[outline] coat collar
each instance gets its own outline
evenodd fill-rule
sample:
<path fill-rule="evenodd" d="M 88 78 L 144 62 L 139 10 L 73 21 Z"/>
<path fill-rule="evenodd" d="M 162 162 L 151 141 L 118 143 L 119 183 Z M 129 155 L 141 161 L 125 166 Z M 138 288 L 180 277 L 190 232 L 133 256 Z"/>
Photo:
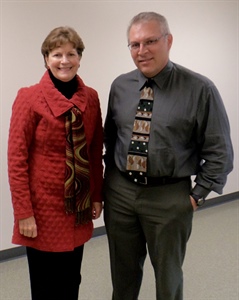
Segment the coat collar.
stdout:
<path fill-rule="evenodd" d="M 87 104 L 87 88 L 80 77 L 77 74 L 78 87 L 77 91 L 70 100 L 69 100 L 58 91 L 55 87 L 49 75 L 48 71 L 46 71 L 40 81 L 40 86 L 45 99 L 55 117 L 60 117 L 58 116 L 62 115 L 69 110 L 74 106 L 78 107 L 81 112 L 84 112 Z"/>

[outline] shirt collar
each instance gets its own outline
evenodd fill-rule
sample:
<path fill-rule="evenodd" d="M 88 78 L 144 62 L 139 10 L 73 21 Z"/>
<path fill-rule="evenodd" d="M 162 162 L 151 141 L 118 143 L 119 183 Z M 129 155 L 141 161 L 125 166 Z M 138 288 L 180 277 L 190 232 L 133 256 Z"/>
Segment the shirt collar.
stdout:
<path fill-rule="evenodd" d="M 169 60 L 167 64 L 163 69 L 163 70 L 159 72 L 156 76 L 152 78 L 156 84 L 161 90 L 167 81 L 170 75 L 173 68 L 173 63 Z M 139 85 L 139 90 L 141 90 L 148 78 L 146 77 L 139 71 L 139 77 L 138 75 Z"/>

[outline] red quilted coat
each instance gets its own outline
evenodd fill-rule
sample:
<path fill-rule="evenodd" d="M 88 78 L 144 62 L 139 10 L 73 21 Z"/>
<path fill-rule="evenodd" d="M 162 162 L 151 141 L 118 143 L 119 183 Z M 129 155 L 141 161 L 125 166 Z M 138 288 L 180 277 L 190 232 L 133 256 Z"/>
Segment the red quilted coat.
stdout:
<path fill-rule="evenodd" d="M 89 87 L 85 86 L 81 78 L 77 76 L 78 84 L 78 90 L 70 100 L 66 99 L 55 87 L 50 78 L 47 71 L 39 83 L 30 87 L 20 89 L 13 106 L 9 137 L 8 154 L 8 164 L 9 180 L 15 218 L 12 243 L 32 247 L 44 251 L 70 251 L 86 242 L 92 235 L 93 225 L 92 221 L 86 225 L 75 225 L 75 215 L 66 215 L 64 206 L 65 147 L 66 140 L 65 133 L 65 120 L 64 113 L 75 105 L 81 110 L 85 131 L 90 167 L 92 202 L 102 202 L 102 175 L 103 171 L 102 160 L 103 136 L 101 111 L 97 92 Z M 19 233 L 18 220 L 34 216 L 36 220 L 38 235 L 35 239 L 23 236 Z"/>

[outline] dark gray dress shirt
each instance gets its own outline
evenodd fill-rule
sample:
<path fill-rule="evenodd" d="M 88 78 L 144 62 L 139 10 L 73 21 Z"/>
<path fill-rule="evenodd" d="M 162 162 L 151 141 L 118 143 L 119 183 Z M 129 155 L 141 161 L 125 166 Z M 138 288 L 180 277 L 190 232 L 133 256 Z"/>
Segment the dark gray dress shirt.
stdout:
<path fill-rule="evenodd" d="M 196 184 L 193 189 L 194 194 L 206 197 L 211 190 L 221 194 L 228 174 L 233 169 L 233 152 L 228 118 L 220 94 L 212 81 L 201 75 L 169 61 L 165 68 L 154 78 L 154 103 L 148 153 L 148 177 L 173 177 L 177 178 L 196 175 L 195 180 Z M 124 172 L 126 168 L 126 160 L 136 111 L 140 96 L 140 91 L 147 78 L 137 69 L 126 74 L 122 74 L 113 81 L 110 92 L 108 107 L 104 130 L 105 136 L 105 159 L 106 169 L 115 163 L 119 170 Z"/>

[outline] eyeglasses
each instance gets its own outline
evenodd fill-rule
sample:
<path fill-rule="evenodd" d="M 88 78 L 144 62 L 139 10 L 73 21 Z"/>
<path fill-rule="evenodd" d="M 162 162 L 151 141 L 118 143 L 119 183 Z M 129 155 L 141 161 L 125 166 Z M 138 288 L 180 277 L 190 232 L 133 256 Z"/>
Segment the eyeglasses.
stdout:
<path fill-rule="evenodd" d="M 128 47 L 130 51 L 134 51 L 139 50 L 141 44 L 145 46 L 147 48 L 149 48 L 154 45 L 163 37 L 167 36 L 169 34 L 164 34 L 159 37 L 154 39 L 150 39 L 144 42 L 138 43 L 140 42 L 133 42 L 128 44 Z"/>

